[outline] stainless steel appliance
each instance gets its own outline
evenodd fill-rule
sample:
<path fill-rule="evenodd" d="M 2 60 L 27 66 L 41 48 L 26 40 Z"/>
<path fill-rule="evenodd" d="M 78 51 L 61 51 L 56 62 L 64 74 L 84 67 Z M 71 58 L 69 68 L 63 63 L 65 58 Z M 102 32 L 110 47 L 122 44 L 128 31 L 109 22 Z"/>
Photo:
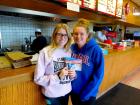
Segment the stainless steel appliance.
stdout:
<path fill-rule="evenodd" d="M 2 36 L 0 31 L 0 50 L 2 47 Z"/>

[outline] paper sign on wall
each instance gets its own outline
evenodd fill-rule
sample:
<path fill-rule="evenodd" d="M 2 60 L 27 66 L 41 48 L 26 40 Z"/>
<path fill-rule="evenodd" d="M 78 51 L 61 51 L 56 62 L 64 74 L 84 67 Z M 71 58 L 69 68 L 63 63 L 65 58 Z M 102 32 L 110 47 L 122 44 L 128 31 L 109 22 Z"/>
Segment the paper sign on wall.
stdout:
<path fill-rule="evenodd" d="M 80 6 L 77 4 L 71 2 L 67 2 L 67 9 L 70 10 L 78 12 L 80 12 Z"/>

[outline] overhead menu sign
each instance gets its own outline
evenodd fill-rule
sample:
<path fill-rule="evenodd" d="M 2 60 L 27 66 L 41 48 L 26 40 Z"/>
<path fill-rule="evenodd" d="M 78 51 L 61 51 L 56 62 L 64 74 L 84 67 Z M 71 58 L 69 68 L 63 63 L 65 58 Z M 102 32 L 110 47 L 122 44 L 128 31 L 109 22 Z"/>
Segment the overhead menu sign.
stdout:
<path fill-rule="evenodd" d="M 67 9 L 70 10 L 78 12 L 80 12 L 80 6 L 78 4 L 70 3 L 72 2 L 67 2 Z"/>
<path fill-rule="evenodd" d="M 77 1 L 77 4 L 82 5 L 82 0 L 74 0 Z"/>
<path fill-rule="evenodd" d="M 95 10 L 96 8 L 96 0 L 83 0 L 83 7 Z"/>
<path fill-rule="evenodd" d="M 98 5 L 97 9 L 98 11 L 106 13 L 107 9 L 107 0 L 98 0 L 98 4 L 97 7 Z"/>
<path fill-rule="evenodd" d="M 119 17 L 123 16 L 122 15 L 123 2 L 123 0 L 117 0 L 116 12 L 116 16 Z"/>
<path fill-rule="evenodd" d="M 122 15 L 123 1 L 124 0 L 55 0 L 58 1 L 63 2 L 67 3 L 65 2 L 75 3 L 69 6 L 73 8 L 69 8 L 72 10 L 74 9 L 72 5 L 77 4 L 84 8 L 87 8 L 99 11 L 100 12 L 114 16 L 121 17 Z M 78 11 L 78 8 L 75 10 Z"/>
<path fill-rule="evenodd" d="M 115 15 L 116 9 L 116 0 L 108 0 L 107 3 L 107 11 L 106 11 L 108 14 Z"/>
<path fill-rule="evenodd" d="M 82 0 L 66 0 L 73 3 L 75 3 L 81 5 L 82 5 Z"/>
<path fill-rule="evenodd" d="M 115 17 L 116 7 L 116 0 L 98 0 L 98 11 L 112 15 L 114 15 Z"/>
<path fill-rule="evenodd" d="M 62 2 L 67 2 L 76 3 L 77 4 L 82 5 L 82 0 L 56 0 Z"/>

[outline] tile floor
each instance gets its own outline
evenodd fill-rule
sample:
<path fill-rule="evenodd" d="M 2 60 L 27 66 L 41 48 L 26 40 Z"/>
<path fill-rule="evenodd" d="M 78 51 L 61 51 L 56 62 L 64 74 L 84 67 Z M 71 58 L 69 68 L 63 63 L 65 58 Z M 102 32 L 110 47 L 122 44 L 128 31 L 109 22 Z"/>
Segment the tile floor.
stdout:
<path fill-rule="evenodd" d="M 125 78 L 124 79 L 121 83 L 134 87 L 138 89 L 140 89 L 140 66 L 139 68 L 135 70 L 135 71 Z"/>

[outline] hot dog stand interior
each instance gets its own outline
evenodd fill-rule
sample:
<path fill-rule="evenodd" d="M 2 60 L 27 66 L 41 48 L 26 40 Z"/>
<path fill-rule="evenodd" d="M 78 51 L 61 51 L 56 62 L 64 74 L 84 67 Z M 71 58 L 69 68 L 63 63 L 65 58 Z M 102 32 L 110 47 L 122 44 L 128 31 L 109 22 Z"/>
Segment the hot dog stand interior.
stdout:
<path fill-rule="evenodd" d="M 79 18 L 85 18 L 90 20 L 94 22 L 98 21 L 105 21 L 108 23 L 116 24 L 118 23 L 125 27 L 126 26 L 136 27 L 140 27 L 140 21 L 139 17 L 133 16 L 131 12 L 123 18 L 121 18 L 119 13 L 120 9 L 129 1 L 125 0 L 123 3 L 121 8 L 120 6 L 118 9 L 118 15 L 114 10 L 115 16 L 112 16 L 113 12 L 109 12 L 105 14 L 103 10 L 101 10 L 97 11 L 94 7 L 96 6 L 90 6 L 95 9 L 90 9 L 86 7 L 87 5 L 85 4 L 80 7 L 81 8 L 80 12 L 76 12 L 72 11 L 66 9 L 66 3 L 64 2 L 59 2 L 59 0 L 54 0 L 53 2 L 48 0 L 22 0 L 24 1 L 16 0 L 0 0 L 0 11 L 5 12 L 13 12 L 18 13 L 19 11 L 17 10 L 27 10 L 26 13 L 30 15 L 31 13 L 27 13 L 31 10 L 33 15 L 41 14 L 45 16 L 49 14 L 50 17 L 54 17 L 61 18 L 67 22 L 72 20 L 76 20 Z M 40 89 L 40 87 L 36 85 L 33 81 L 33 77 L 35 66 L 36 65 L 30 65 L 30 66 L 18 68 L 12 69 L 14 68 L 6 68 L 0 69 L 0 105 L 45 105 L 43 96 L 42 95 Z M 128 47 L 130 48 L 126 48 L 123 50 L 109 50 L 109 54 L 108 55 L 104 55 L 105 61 L 105 73 L 103 81 L 100 88 L 98 96 L 100 96 L 118 83 L 125 77 L 131 73 L 140 66 L 140 61 L 139 63 L 140 55 L 140 48 L 138 47 Z M 132 2 L 130 2 L 130 7 L 136 5 Z M 22 13 L 20 14 L 25 14 L 25 13 L 21 11 Z M 71 102 L 69 102 L 69 105 L 71 105 Z M 79 0 L 79 5 L 81 5 Z M 35 12 L 38 11 L 37 13 Z"/>

